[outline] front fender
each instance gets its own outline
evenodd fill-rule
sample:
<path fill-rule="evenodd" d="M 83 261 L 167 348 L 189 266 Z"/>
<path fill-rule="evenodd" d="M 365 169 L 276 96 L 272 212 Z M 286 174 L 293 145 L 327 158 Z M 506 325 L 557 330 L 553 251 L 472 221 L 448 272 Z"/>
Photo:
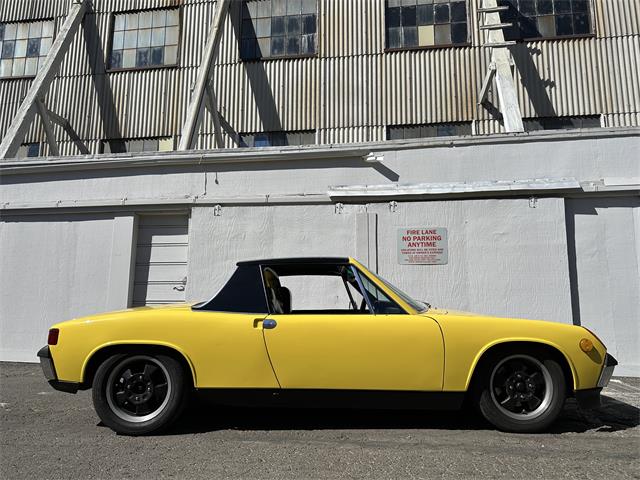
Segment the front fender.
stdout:
<path fill-rule="evenodd" d="M 566 361 L 571 371 L 574 390 L 577 390 L 579 385 L 579 377 L 574 363 L 570 357 L 558 344 L 547 340 L 537 338 L 525 337 L 510 337 L 508 338 L 501 338 L 486 344 L 476 355 L 468 372 L 465 384 L 465 390 L 469 389 L 473 375 L 480 360 L 485 353 L 492 348 L 501 345 L 524 342 L 532 344 L 536 344 L 545 345 L 554 349 L 562 355 Z"/>

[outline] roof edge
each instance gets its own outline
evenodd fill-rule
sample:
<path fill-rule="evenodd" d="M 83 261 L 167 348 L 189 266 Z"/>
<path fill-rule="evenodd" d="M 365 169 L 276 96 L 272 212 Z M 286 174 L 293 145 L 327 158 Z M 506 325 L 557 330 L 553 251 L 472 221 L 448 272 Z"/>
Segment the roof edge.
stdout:
<path fill-rule="evenodd" d="M 234 164 L 282 161 L 301 161 L 317 159 L 328 161 L 335 161 L 352 158 L 361 158 L 365 160 L 371 153 L 431 148 L 447 148 L 516 143 L 544 142 L 597 139 L 640 136 L 640 127 L 623 127 L 619 128 L 599 128 L 575 130 L 560 130 L 468 136 L 428 138 L 360 143 L 315 145 L 295 147 L 274 147 L 231 149 L 179 151 L 140 153 L 110 154 L 40 158 L 36 160 L 0 161 L 0 171 L 3 175 L 37 173 L 48 171 L 63 171 L 143 167 L 182 166 L 212 164 Z"/>

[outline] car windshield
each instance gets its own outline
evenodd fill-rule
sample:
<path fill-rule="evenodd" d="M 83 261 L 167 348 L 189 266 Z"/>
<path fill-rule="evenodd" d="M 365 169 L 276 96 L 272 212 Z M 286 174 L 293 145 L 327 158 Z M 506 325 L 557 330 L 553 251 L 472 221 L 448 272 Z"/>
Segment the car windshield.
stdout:
<path fill-rule="evenodd" d="M 389 282 L 378 275 L 368 270 L 368 274 L 369 273 L 381 282 L 390 290 L 398 296 L 405 302 L 410 305 L 413 309 L 420 313 L 426 312 L 431 306 L 427 303 L 420 301 L 414 299 L 393 285 Z"/>

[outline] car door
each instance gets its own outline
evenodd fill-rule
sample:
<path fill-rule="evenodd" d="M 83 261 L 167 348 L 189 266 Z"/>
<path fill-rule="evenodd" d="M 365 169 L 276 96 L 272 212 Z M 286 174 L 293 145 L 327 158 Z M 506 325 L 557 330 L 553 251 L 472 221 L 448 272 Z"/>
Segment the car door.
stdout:
<path fill-rule="evenodd" d="M 419 391 L 442 391 L 444 351 L 442 334 L 438 324 L 433 319 L 419 314 L 361 312 L 339 313 L 311 312 L 297 313 L 288 314 L 270 314 L 263 323 L 263 330 L 269 356 L 281 387 L 291 389 L 390 390 Z"/>

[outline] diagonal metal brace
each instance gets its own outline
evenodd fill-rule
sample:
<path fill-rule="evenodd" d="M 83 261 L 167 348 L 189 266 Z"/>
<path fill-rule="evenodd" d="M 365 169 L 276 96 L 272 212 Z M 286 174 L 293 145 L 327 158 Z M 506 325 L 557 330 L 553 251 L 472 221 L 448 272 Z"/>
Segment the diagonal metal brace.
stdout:
<path fill-rule="evenodd" d="M 35 100 L 37 109 L 42 121 L 50 151 L 52 155 L 57 157 L 61 155 L 60 154 L 56 140 L 48 110 L 44 104 L 43 100 L 37 99 Z"/>
<path fill-rule="evenodd" d="M 84 154 L 91 154 L 88 148 L 73 128 L 68 120 L 53 112 L 49 110 L 47 110 L 49 116 L 52 122 L 62 127 L 81 153 Z"/>
<path fill-rule="evenodd" d="M 483 81 L 483 83 L 480 94 L 479 93 L 478 105 L 482 105 L 486 100 L 491 85 L 496 72 L 496 68 L 495 64 L 491 63 Z"/>
<path fill-rule="evenodd" d="M 215 16 L 212 24 L 210 33 L 205 47 L 205 51 L 199 68 L 197 78 L 187 111 L 187 113 L 178 150 L 188 150 L 193 148 L 202 117 L 203 103 L 207 90 L 211 69 L 221 40 L 223 23 L 228 13 L 231 2 L 230 0 L 218 0 Z M 218 136 L 222 134 L 217 132 L 216 137 L 218 142 Z"/>
<path fill-rule="evenodd" d="M 32 122 L 38 106 L 37 101 L 45 96 L 56 74 L 88 8 L 88 0 L 74 0 L 69 9 L 68 15 L 57 36 L 41 68 L 32 83 L 20 107 L 0 145 L 0 159 L 14 158 L 17 153 Z M 50 139 L 47 133 L 47 139 L 51 145 Z M 45 123 L 45 132 L 47 127 Z"/>
<path fill-rule="evenodd" d="M 217 109 L 217 101 L 214 90 L 208 82 L 206 89 L 206 104 L 213 118 L 214 126 L 214 131 L 217 148 L 224 148 L 224 141 L 222 135 L 222 131 L 219 113 Z"/>

